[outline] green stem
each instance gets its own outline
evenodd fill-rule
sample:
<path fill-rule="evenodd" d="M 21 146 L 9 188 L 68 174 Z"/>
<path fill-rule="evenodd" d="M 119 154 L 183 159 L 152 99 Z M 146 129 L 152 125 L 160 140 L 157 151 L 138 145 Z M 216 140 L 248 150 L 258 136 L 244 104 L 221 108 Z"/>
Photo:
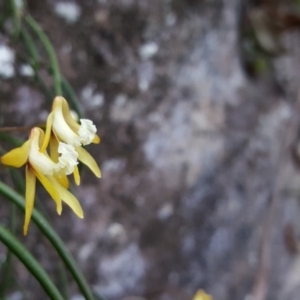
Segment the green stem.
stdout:
<path fill-rule="evenodd" d="M 61 79 L 61 75 L 59 66 L 56 54 L 52 44 L 51 43 L 49 39 L 40 26 L 30 15 L 26 15 L 25 20 L 31 28 L 37 35 L 44 46 L 49 58 L 54 79 L 54 85 L 56 96 L 61 96 L 62 94 Z"/>
<path fill-rule="evenodd" d="M 53 245 L 71 273 L 78 285 L 80 290 L 84 296 L 86 300 L 94 300 L 94 297 L 86 280 L 81 272 L 78 267 L 75 261 L 63 242 L 57 234 L 52 228 L 46 220 L 38 211 L 34 209 L 32 216 L 33 221 Z M 2 182 L 0 182 L 0 193 L 16 204 L 21 210 L 25 211 L 24 198 L 13 190 L 8 186 Z M 99 300 L 105 300 L 100 296 Z"/>
<path fill-rule="evenodd" d="M 15 132 L 20 131 L 18 132 L 24 131 L 28 131 L 32 129 L 32 127 L 22 127 L 12 126 L 10 127 L 0 127 L 0 132 L 10 132 L 14 131 Z"/>
<path fill-rule="evenodd" d="M 0 239 L 20 260 L 27 268 L 32 274 L 39 282 L 44 289 L 48 296 L 53 300 L 64 300 L 60 293 L 57 289 L 48 275 L 38 262 L 32 255 L 13 235 L 4 227 L 0 224 Z"/>

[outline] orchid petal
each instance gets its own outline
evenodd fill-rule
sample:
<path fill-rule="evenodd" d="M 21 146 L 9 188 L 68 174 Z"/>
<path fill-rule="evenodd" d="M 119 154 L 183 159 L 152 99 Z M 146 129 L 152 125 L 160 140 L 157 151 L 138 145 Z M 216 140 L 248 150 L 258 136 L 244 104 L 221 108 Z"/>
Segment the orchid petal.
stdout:
<path fill-rule="evenodd" d="M 62 108 L 63 114 L 65 119 L 67 123 L 75 133 L 76 132 L 79 130 L 80 126 L 74 119 L 71 114 L 69 106 L 67 101 L 62 97 L 61 96 Z"/>
<path fill-rule="evenodd" d="M 34 205 L 35 192 L 36 186 L 36 177 L 34 173 L 32 171 L 29 166 L 26 166 L 26 183 L 25 202 L 25 218 L 23 230 L 23 235 L 27 235 L 28 228 L 31 218 Z"/>
<path fill-rule="evenodd" d="M 40 145 L 44 139 L 44 133 L 42 129 L 36 127 L 32 129 L 31 134 L 31 145 L 29 153 L 29 157 L 28 160 L 30 164 L 34 169 L 39 170 L 45 175 L 53 175 L 53 173 L 57 173 L 60 169 L 60 167 L 54 162 L 51 159 L 46 151 L 41 152 L 40 149 Z"/>
<path fill-rule="evenodd" d="M 69 181 L 66 175 L 54 175 L 54 177 L 61 185 L 67 189 L 69 188 Z"/>
<path fill-rule="evenodd" d="M 74 178 L 74 180 L 76 185 L 80 185 L 80 175 L 78 167 L 76 166 L 74 169 L 74 174 L 73 172 Z"/>
<path fill-rule="evenodd" d="M 55 188 L 52 183 L 50 179 L 52 177 L 43 175 L 39 170 L 35 169 L 33 169 L 33 171 L 46 190 L 50 195 L 52 198 L 56 203 L 56 209 L 58 214 L 60 215 L 62 211 L 62 204 L 61 199 L 59 193 Z"/>
<path fill-rule="evenodd" d="M 92 142 L 92 143 L 97 144 L 99 144 L 101 140 L 99 136 L 96 134 L 95 135 L 95 136 Z"/>
<path fill-rule="evenodd" d="M 79 202 L 75 196 L 66 189 L 58 182 L 52 177 L 49 177 L 49 180 L 55 189 L 59 194 L 61 199 L 68 205 L 70 206 L 70 207 L 79 218 L 83 218 L 83 211 Z"/>
<path fill-rule="evenodd" d="M 30 145 L 31 141 L 29 140 L 28 140 L 20 147 L 14 149 L 10 151 L 1 157 L 1 160 L 2 164 L 18 168 L 24 165 L 26 162 L 28 158 Z"/>
<path fill-rule="evenodd" d="M 50 141 L 50 156 L 52 160 L 56 163 L 58 162 L 59 155 L 58 150 L 59 142 L 56 136 L 52 135 L 51 134 Z"/>
<path fill-rule="evenodd" d="M 32 129 L 31 137 L 37 133 L 34 132 L 38 131 L 39 132 L 38 135 L 39 133 L 38 143 L 40 150 L 42 146 L 45 139 L 45 134 L 44 130 L 40 129 L 42 128 L 36 127 Z M 44 151 L 39 150 L 42 152 Z"/>
<path fill-rule="evenodd" d="M 54 115 L 54 114 L 55 113 L 51 112 L 48 117 L 47 119 L 46 126 L 46 131 L 42 146 L 41 146 L 40 150 L 41 152 L 45 151 L 49 143 L 51 134 L 53 121 Z"/>
<path fill-rule="evenodd" d="M 92 156 L 83 148 L 81 147 L 77 147 L 76 150 L 78 153 L 78 160 L 80 160 L 83 164 L 87 165 L 90 169 L 96 176 L 96 177 L 101 178 L 101 172 L 96 162 Z"/>

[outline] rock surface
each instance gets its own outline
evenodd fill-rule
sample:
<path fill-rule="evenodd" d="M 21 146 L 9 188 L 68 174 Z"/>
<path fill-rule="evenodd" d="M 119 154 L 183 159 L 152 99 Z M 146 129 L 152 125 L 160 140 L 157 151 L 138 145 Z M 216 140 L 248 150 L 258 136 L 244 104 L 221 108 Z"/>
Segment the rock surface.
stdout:
<path fill-rule="evenodd" d="M 278 38 L 285 48 L 284 52 L 271 57 L 271 70 L 251 78 L 244 68 L 242 20 L 248 15 L 240 1 L 146 0 L 75 1 L 69 2 L 28 0 L 28 8 L 50 37 L 58 54 L 63 75 L 68 78 L 77 92 L 84 115 L 95 122 L 102 140 L 101 146 L 88 146 L 102 168 L 103 178 L 99 181 L 84 169 L 82 175 L 83 184 L 75 189 L 85 211 L 85 220 L 78 220 L 65 208 L 62 217 L 56 216 L 52 202 L 45 203 L 53 224 L 74 254 L 96 293 L 101 293 L 109 299 L 133 299 L 138 296 L 150 300 L 190 300 L 199 288 L 205 289 L 216 299 L 296 299 L 300 288 L 299 254 L 291 251 L 284 237 L 289 236 L 293 242 L 300 228 L 299 190 L 300 176 L 290 148 L 281 156 L 290 129 L 289 125 L 296 112 L 295 101 L 299 84 L 299 53 L 300 33 L 296 29 L 283 31 Z M 0 85 L 1 105 L 1 126 L 30 125 L 42 121 L 50 107 L 42 93 L 28 76 L 17 74 L 13 79 L 3 76 Z M 41 238 L 32 225 L 32 235 L 25 240 L 50 271 L 56 271 L 50 260 L 56 254 L 47 254 L 44 240 L 37 248 L 34 234 Z M 18 272 L 19 281 L 35 286 L 21 266 Z M 7 49 L 7 39 L 0 35 L 0 49 Z M 274 206 L 275 190 L 279 189 L 279 199 Z M 72 286 L 73 298 L 80 297 Z M 261 254 L 267 249 L 267 259 Z M 69 5 L 73 8 L 63 15 Z"/>

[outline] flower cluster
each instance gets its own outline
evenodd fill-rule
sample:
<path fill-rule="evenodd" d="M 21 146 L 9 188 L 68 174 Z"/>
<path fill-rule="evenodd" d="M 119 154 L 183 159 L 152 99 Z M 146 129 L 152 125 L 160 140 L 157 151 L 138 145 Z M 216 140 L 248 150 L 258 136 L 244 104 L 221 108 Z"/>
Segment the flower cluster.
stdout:
<path fill-rule="evenodd" d="M 100 144 L 100 139 L 96 132 L 96 128 L 92 121 L 85 119 L 80 119 L 80 124 L 72 117 L 67 101 L 62 97 L 59 96 L 54 99 L 51 113 L 49 115 L 47 120 L 45 133 L 41 128 L 35 127 L 31 129 L 29 139 L 22 146 L 12 150 L 1 157 L 2 164 L 18 168 L 24 165 L 26 166 L 25 219 L 23 230 L 25 236 L 27 233 L 34 205 L 35 192 L 36 186 L 36 178 L 38 179 L 55 202 L 57 213 L 61 215 L 62 209 L 62 201 L 69 205 L 74 212 L 79 218 L 83 218 L 83 212 L 80 203 L 74 195 L 68 191 L 69 183 L 67 175 L 73 174 L 75 183 L 80 185 L 80 176 L 78 168 L 78 160 L 84 164 L 99 178 L 101 177 L 101 172 L 94 158 L 82 147 L 91 143 Z M 47 150 L 49 147 L 49 155 Z"/>

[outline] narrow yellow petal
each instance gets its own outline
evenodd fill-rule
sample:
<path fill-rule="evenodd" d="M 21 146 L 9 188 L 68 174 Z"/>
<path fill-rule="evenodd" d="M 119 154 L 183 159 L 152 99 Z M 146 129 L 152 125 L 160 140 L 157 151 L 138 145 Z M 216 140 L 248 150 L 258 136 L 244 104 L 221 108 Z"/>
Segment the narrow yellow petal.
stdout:
<path fill-rule="evenodd" d="M 27 235 L 28 228 L 31 218 L 34 205 L 35 192 L 36 186 L 36 177 L 32 171 L 31 171 L 30 167 L 26 166 L 26 183 L 25 202 L 25 218 L 23 230 L 23 235 Z"/>
<path fill-rule="evenodd" d="M 50 156 L 52 160 L 56 163 L 58 162 L 59 158 L 58 148 L 59 144 L 57 137 L 55 135 L 51 135 L 50 140 Z"/>
<path fill-rule="evenodd" d="M 69 188 L 69 181 L 66 175 L 62 175 L 58 176 L 59 175 L 54 175 L 54 177 L 61 185 L 67 189 Z"/>
<path fill-rule="evenodd" d="M 1 160 L 2 164 L 18 168 L 24 165 L 28 159 L 29 151 L 31 140 L 28 140 L 20 147 L 14 149 L 10 151 L 1 157 Z"/>
<path fill-rule="evenodd" d="M 63 115 L 67 123 L 75 133 L 76 132 L 79 130 L 80 126 L 73 118 L 71 114 L 69 106 L 67 101 L 62 97 L 61 96 L 62 106 Z"/>
<path fill-rule="evenodd" d="M 79 166 L 75 166 L 73 174 L 74 176 L 74 180 L 76 185 L 80 185 L 80 175 L 78 167 Z"/>
<path fill-rule="evenodd" d="M 45 151 L 49 143 L 52 129 L 53 120 L 53 116 L 54 116 L 53 112 L 51 112 L 48 117 L 47 119 L 46 126 L 46 130 L 45 135 L 42 146 L 41 146 L 40 150 L 41 152 Z"/>
<path fill-rule="evenodd" d="M 32 129 L 32 131 L 37 132 L 38 130 L 39 139 L 39 143 L 38 141 L 39 147 L 40 148 L 41 148 L 43 144 L 45 138 L 45 134 L 44 130 L 40 129 L 42 128 L 36 127 Z M 36 134 L 35 132 L 34 134 Z"/>
<path fill-rule="evenodd" d="M 33 169 L 33 171 L 46 190 L 50 195 L 52 198 L 56 203 L 56 209 L 58 214 L 60 215 L 62 211 L 62 205 L 61 198 L 58 191 L 55 188 L 50 180 L 50 176 L 46 176 L 36 169 Z"/>
<path fill-rule="evenodd" d="M 58 192 L 60 196 L 60 197 L 66 204 L 70 206 L 70 207 L 79 218 L 83 218 L 83 211 L 79 202 L 75 196 L 66 189 L 58 182 L 52 177 L 49 177 L 49 180 L 54 187 Z"/>
<path fill-rule="evenodd" d="M 96 162 L 92 156 L 83 148 L 81 147 L 77 147 L 76 150 L 79 156 L 78 155 L 78 160 L 82 162 L 83 164 L 87 165 L 96 176 L 96 177 L 101 178 L 101 172 Z"/>
<path fill-rule="evenodd" d="M 101 140 L 99 136 L 96 134 L 95 135 L 95 136 L 92 142 L 92 143 L 97 144 L 99 144 Z"/>

